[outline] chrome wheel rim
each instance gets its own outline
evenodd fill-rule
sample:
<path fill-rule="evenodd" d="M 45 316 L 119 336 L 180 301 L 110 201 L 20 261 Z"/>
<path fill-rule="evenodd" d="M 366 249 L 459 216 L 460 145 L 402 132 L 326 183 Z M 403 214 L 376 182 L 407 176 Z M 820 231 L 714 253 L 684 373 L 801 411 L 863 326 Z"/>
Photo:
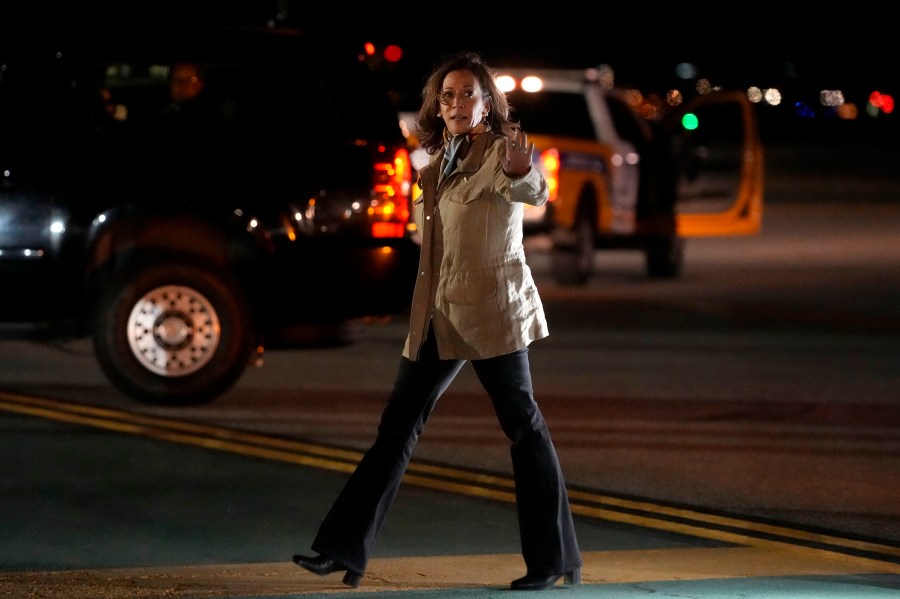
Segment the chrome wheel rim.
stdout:
<path fill-rule="evenodd" d="M 129 345 L 137 361 L 149 371 L 167 377 L 185 376 L 200 370 L 212 359 L 220 342 L 221 332 L 218 315 L 209 300 L 195 289 L 186 286 L 170 285 L 150 290 L 136 302 L 129 316 L 127 331 Z"/>

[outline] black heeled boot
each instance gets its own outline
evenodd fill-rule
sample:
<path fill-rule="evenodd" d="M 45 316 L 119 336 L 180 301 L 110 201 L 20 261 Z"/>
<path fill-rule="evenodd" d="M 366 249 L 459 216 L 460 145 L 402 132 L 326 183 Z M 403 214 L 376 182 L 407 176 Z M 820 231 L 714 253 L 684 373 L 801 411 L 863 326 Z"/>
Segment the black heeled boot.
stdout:
<path fill-rule="evenodd" d="M 342 581 L 346 585 L 354 588 L 358 587 L 362 578 L 362 574 L 352 570 L 342 563 L 334 558 L 325 554 L 320 554 L 315 557 L 310 557 L 302 555 L 295 555 L 291 558 L 296 564 L 312 573 L 322 576 L 335 572 L 346 571 Z"/>
<path fill-rule="evenodd" d="M 581 568 L 579 567 L 563 574 L 535 575 L 528 575 L 512 581 L 510 587 L 513 590 L 543 590 L 554 586 L 559 579 L 565 576 L 565 584 L 570 585 L 576 585 L 581 584 L 582 580 L 581 575 Z"/>

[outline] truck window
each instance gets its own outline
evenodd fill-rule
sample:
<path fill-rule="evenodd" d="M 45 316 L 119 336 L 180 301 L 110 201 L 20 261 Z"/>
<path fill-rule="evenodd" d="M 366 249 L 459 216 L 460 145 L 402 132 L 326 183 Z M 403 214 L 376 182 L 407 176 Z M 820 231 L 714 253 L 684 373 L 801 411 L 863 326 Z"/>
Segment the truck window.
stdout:
<path fill-rule="evenodd" d="M 585 98 L 582 94 L 551 92 L 528 93 L 517 91 L 509 95 L 513 119 L 519 121 L 526 133 L 553 135 L 595 141 L 596 137 Z"/>
<path fill-rule="evenodd" d="M 644 127 L 637 119 L 641 118 L 632 110 L 628 106 L 622 98 L 614 95 L 607 95 L 607 103 L 616 131 L 621 138 L 632 143 L 638 148 L 645 148 L 645 144 L 649 141 L 647 135 L 648 131 Z"/>

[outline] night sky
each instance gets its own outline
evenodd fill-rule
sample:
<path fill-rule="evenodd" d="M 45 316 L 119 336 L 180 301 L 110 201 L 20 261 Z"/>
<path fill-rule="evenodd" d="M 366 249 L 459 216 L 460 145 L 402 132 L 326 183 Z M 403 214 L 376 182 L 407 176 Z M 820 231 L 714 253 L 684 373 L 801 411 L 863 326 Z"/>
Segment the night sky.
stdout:
<path fill-rule="evenodd" d="M 716 12 L 683 4 L 654 8 L 645 3 L 624 3 L 620 6 L 559 0 L 546 3 L 546 10 L 536 10 L 533 3 L 501 1 L 474 3 L 371 3 L 351 8 L 348 3 L 271 0 L 5 0 L 0 7 L 0 26 L 68 27 L 158 25 L 211 26 L 250 26 L 285 25 L 334 39 L 345 39 L 352 48 L 370 40 L 381 48 L 388 44 L 400 45 L 405 57 L 389 68 L 412 89 L 418 89 L 435 61 L 445 54 L 462 49 L 477 50 L 492 65 L 581 68 L 610 64 L 616 71 L 616 83 L 661 93 L 675 82 L 675 64 L 690 61 L 717 86 L 739 90 L 750 86 L 796 88 L 812 98 L 821 89 L 842 89 L 851 101 L 862 102 L 873 89 L 900 96 L 900 55 L 893 44 L 892 20 L 875 5 L 845 5 L 844 12 L 828 11 L 815 4 L 786 10 L 752 4 L 730 5 Z"/>

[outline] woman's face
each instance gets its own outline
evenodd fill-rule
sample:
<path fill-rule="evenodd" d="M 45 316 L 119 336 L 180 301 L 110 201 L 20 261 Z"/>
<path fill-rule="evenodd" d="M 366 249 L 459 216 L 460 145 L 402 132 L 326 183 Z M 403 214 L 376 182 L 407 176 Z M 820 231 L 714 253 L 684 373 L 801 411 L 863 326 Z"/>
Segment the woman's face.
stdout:
<path fill-rule="evenodd" d="M 450 71 L 444 78 L 439 98 L 442 117 L 449 132 L 453 135 L 468 133 L 485 117 L 490 108 L 490 100 L 485 98 L 479 83 L 473 73 L 467 69 Z"/>

